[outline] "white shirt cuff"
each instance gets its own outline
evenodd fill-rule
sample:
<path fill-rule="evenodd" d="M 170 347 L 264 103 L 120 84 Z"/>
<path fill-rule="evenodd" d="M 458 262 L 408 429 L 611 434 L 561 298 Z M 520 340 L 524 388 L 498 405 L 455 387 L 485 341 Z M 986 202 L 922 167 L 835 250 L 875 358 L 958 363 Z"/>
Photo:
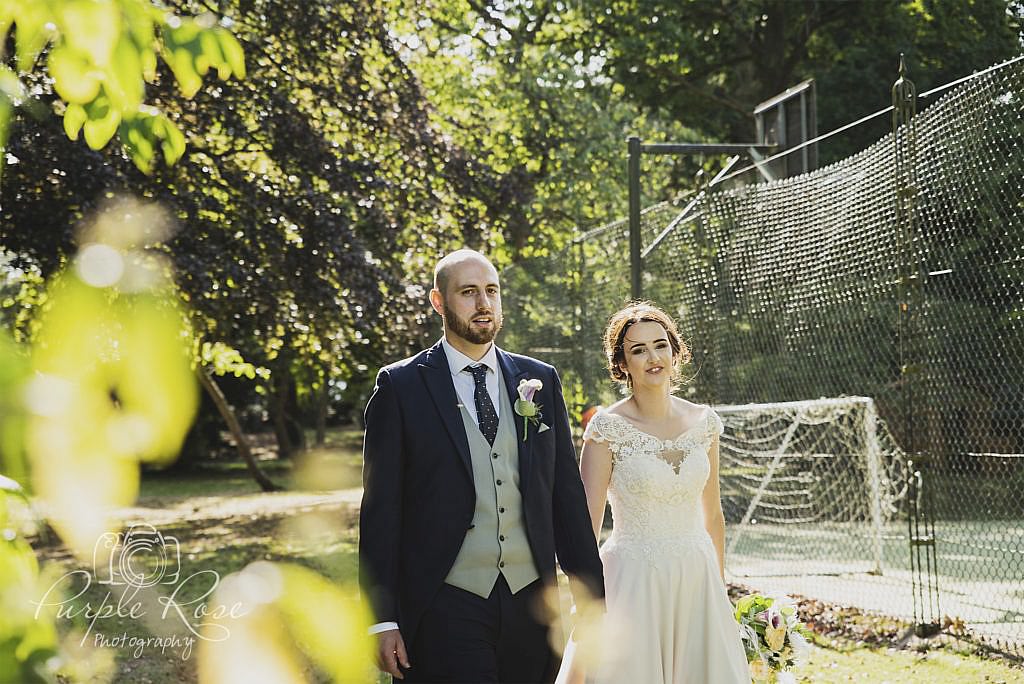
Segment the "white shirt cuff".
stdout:
<path fill-rule="evenodd" d="M 400 629 L 397 622 L 383 622 L 372 625 L 368 630 L 369 636 L 387 631 Z"/>

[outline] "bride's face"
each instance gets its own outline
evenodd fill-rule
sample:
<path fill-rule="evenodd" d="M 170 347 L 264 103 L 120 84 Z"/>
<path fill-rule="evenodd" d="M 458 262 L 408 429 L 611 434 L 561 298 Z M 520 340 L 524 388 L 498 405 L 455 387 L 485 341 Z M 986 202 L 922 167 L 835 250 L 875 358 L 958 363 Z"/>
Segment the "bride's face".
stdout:
<path fill-rule="evenodd" d="M 641 386 L 655 387 L 671 383 L 673 372 L 677 359 L 674 357 L 667 333 L 659 323 L 644 321 L 628 327 L 623 339 L 623 350 L 625 361 L 624 369 L 630 376 L 634 389 Z"/>

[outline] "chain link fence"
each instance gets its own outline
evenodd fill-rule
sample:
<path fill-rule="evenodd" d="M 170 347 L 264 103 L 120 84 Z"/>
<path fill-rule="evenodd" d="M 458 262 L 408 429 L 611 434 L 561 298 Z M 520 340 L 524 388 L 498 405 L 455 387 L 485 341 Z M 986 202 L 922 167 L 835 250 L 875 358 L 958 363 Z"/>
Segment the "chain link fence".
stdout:
<path fill-rule="evenodd" d="M 898 183 L 893 135 L 827 168 L 782 181 L 738 184 L 750 174 L 732 173 L 714 187 L 643 211 L 643 295 L 675 315 L 694 353 L 682 395 L 718 406 L 728 427 L 723 442 L 722 488 L 729 525 L 730 572 L 743 582 L 881 611 L 907 619 L 940 621 L 1008 653 L 1024 657 L 1024 165 L 1024 59 L 1018 58 L 956 85 L 921 96 L 930 105 L 914 118 L 908 187 Z M 607 404 L 618 398 L 604 368 L 600 334 L 610 314 L 630 298 L 629 226 L 621 220 L 581 236 L 564 251 L 509 269 L 505 276 L 507 321 L 504 344 L 558 365 L 576 418 L 590 405 Z M 925 597 L 911 561 L 915 514 L 928 515 L 931 552 Z M 899 198 L 910 198 L 911 232 L 899 226 Z"/>

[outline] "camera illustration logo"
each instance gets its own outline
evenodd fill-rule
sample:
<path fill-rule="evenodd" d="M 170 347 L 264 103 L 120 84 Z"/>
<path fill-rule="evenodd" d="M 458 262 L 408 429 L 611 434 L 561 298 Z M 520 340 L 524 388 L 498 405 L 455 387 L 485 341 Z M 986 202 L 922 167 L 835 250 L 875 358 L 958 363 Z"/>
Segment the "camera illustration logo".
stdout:
<path fill-rule="evenodd" d="M 94 547 L 93 567 L 96 578 L 100 584 L 123 585 L 142 588 L 163 584 L 174 584 L 179 580 L 180 556 L 178 540 L 172 536 L 165 536 L 150 524 L 133 524 L 125 533 L 105 533 L 97 541 Z"/>

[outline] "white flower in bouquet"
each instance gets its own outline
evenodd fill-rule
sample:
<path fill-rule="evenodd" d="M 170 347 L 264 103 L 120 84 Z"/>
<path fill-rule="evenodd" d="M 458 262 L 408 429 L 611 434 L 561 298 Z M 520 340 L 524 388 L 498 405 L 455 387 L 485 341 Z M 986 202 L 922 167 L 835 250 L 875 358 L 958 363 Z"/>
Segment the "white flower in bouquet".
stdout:
<path fill-rule="evenodd" d="M 789 640 L 793 650 L 793 659 L 796 665 L 802 665 L 806 663 L 810 656 L 811 650 L 811 644 L 804 635 L 799 631 L 790 631 Z"/>

